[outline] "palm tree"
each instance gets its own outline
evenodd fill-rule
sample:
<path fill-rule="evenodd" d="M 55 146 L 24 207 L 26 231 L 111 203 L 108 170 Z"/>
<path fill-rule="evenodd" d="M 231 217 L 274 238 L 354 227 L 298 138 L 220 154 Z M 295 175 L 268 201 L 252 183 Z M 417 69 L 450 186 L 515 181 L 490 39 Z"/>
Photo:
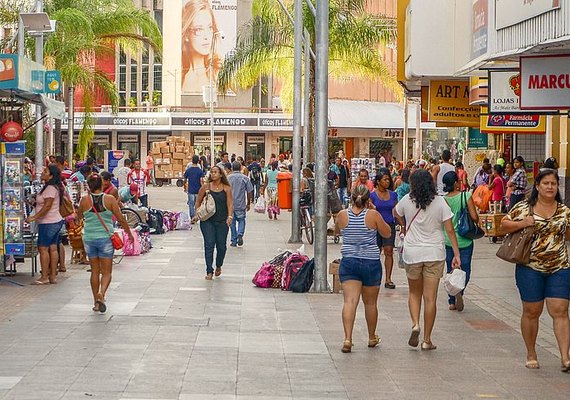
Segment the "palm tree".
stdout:
<path fill-rule="evenodd" d="M 162 38 L 158 25 L 147 11 L 136 8 L 132 0 L 52 0 L 46 2 L 46 11 L 52 19 L 57 21 L 56 32 L 48 37 L 44 47 L 44 61 L 48 69 L 57 69 L 61 71 L 64 87 L 71 87 L 70 96 L 73 96 L 73 88 L 82 88 L 84 106 L 86 118 L 80 134 L 77 152 L 82 159 L 86 156 L 89 144 L 94 135 L 91 113 L 95 99 L 98 93 L 106 97 L 114 108 L 118 107 L 119 101 L 115 84 L 105 73 L 97 68 L 95 59 L 102 56 L 114 56 L 117 47 L 129 54 L 136 54 L 150 46 L 159 54 L 162 46 Z"/>
<path fill-rule="evenodd" d="M 261 77 L 276 76 L 282 81 L 281 99 L 285 111 L 291 111 L 293 102 L 294 38 L 294 28 L 276 0 L 253 0 L 252 19 L 239 31 L 236 50 L 225 59 L 218 77 L 219 92 L 226 93 L 228 89 L 253 87 Z M 401 88 L 382 56 L 382 46 L 394 42 L 395 20 L 382 15 L 373 15 L 366 12 L 366 0 L 329 0 L 329 73 L 331 78 L 352 78 L 366 80 L 377 80 L 399 96 L 403 93 Z M 310 90 L 310 155 L 315 154 L 312 150 L 314 134 L 313 128 L 315 96 L 315 62 L 311 59 Z M 315 32 L 316 21 L 304 3 L 303 16 L 304 27 L 310 32 Z M 284 6 L 294 15 L 294 0 L 283 0 Z M 310 35 L 312 39 L 311 48 L 315 51 L 314 35 Z"/>

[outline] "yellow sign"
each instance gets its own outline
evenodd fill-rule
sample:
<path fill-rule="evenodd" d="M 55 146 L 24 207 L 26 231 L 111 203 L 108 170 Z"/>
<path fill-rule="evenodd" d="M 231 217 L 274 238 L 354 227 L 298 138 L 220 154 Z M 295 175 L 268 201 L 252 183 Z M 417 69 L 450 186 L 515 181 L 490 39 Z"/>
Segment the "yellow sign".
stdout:
<path fill-rule="evenodd" d="M 472 126 L 479 124 L 479 106 L 469 106 L 469 91 L 470 87 L 468 79 L 463 81 L 431 81 L 429 93 L 429 120 L 433 122 L 452 122 Z"/>
<path fill-rule="evenodd" d="M 481 132 L 488 133 L 515 133 L 522 134 L 526 133 L 535 134 L 544 134 L 546 130 L 546 118 L 544 115 L 530 114 L 493 114 L 491 115 L 481 115 L 480 120 L 481 128 Z M 487 108 L 482 106 L 481 110 L 483 114 L 487 114 Z"/>

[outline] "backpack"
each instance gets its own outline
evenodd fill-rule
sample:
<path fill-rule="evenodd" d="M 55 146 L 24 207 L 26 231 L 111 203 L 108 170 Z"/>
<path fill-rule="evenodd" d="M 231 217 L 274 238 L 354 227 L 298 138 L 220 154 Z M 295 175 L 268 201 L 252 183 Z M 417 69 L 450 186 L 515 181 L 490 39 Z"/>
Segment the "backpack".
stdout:
<path fill-rule="evenodd" d="M 256 183 L 261 181 L 261 175 L 259 167 L 254 167 L 251 171 L 251 178 L 250 178 L 253 183 Z"/>
<path fill-rule="evenodd" d="M 140 236 L 137 230 L 133 229 L 131 231 L 135 242 L 131 242 L 127 234 L 123 231 L 122 237 L 124 245 L 123 250 L 123 254 L 126 256 L 137 256 L 141 255 L 141 247 Z"/>
<path fill-rule="evenodd" d="M 148 224 L 152 230 L 153 228 L 154 230 L 154 234 L 163 234 L 165 233 L 164 226 L 164 221 L 163 212 L 160 210 L 151 208 L 149 211 L 148 216 Z"/>
<path fill-rule="evenodd" d="M 306 261 L 298 272 L 291 281 L 289 286 L 289 290 L 296 293 L 301 293 L 308 292 L 313 284 L 314 276 L 314 259 L 309 259 L 311 260 Z"/>
<path fill-rule="evenodd" d="M 292 253 L 286 260 L 284 264 L 284 268 L 281 282 L 281 286 L 282 290 L 290 290 L 290 286 L 291 282 L 298 273 L 304 264 L 308 261 L 308 257 L 299 253 Z"/>

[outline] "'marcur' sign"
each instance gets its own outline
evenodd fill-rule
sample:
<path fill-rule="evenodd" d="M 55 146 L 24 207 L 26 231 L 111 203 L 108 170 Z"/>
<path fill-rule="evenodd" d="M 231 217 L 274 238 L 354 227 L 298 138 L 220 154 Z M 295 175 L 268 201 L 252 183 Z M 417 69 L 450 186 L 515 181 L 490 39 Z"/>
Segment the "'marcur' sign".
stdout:
<path fill-rule="evenodd" d="M 521 79 L 521 87 L 520 108 L 524 110 L 551 110 L 570 109 L 570 55 L 551 56 L 521 57 L 520 63 Z"/>

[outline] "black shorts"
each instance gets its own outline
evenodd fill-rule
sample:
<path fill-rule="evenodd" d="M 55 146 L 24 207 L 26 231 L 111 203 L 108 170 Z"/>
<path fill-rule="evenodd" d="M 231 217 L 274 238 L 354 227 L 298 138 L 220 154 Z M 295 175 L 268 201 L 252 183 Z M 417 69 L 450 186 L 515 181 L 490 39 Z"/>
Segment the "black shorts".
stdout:
<path fill-rule="evenodd" d="M 377 233 L 377 244 L 380 248 L 385 246 L 389 246 L 394 247 L 395 245 L 396 228 L 395 230 L 396 224 L 394 223 L 389 224 L 389 225 L 391 229 L 391 234 L 389 238 L 385 238 L 380 235 L 381 234 Z"/>

